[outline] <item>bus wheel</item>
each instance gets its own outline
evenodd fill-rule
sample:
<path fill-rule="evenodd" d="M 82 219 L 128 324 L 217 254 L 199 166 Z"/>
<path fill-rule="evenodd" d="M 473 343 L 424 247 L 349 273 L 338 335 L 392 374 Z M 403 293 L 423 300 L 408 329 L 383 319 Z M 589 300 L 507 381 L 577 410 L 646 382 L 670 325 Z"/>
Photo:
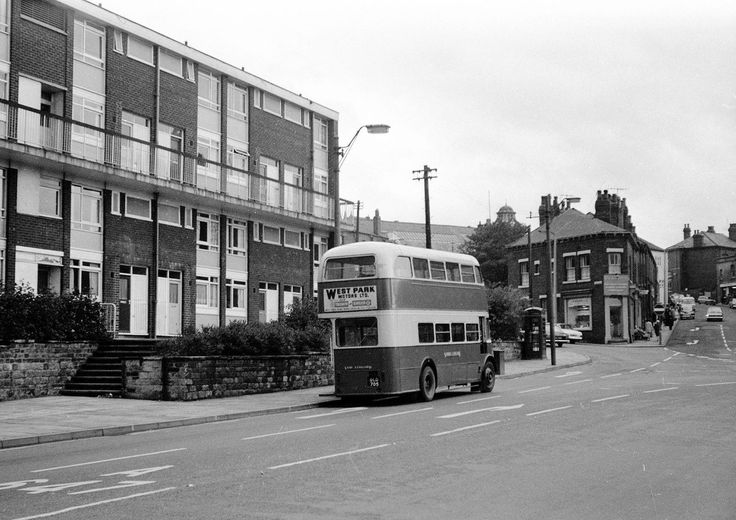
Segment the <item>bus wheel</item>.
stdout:
<path fill-rule="evenodd" d="M 480 391 L 483 393 L 487 393 L 492 391 L 495 385 L 495 371 L 493 363 L 491 360 L 485 361 L 485 363 L 481 372 Z"/>
<path fill-rule="evenodd" d="M 425 365 L 422 369 L 420 377 L 419 386 L 420 387 L 419 394 L 421 400 L 425 402 L 431 401 L 434 398 L 436 390 L 436 377 L 431 365 Z"/>

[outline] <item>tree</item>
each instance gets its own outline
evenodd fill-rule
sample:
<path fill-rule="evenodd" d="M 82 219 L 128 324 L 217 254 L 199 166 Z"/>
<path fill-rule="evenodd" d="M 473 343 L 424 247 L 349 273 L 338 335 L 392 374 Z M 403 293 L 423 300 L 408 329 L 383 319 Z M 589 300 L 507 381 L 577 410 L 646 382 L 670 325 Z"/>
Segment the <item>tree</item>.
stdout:
<path fill-rule="evenodd" d="M 487 293 L 489 316 L 489 326 L 492 340 L 514 340 L 517 338 L 524 308 L 528 306 L 529 302 L 528 297 L 517 289 L 498 284 L 488 289 Z"/>
<path fill-rule="evenodd" d="M 527 231 L 527 227 L 515 221 L 511 222 L 504 222 L 497 220 L 493 222 L 488 221 L 484 224 L 480 224 L 462 247 L 462 251 L 477 258 L 480 264 L 481 271 L 486 281 L 491 284 L 507 284 L 508 276 L 508 269 L 506 259 L 506 246 L 525 235 Z"/>

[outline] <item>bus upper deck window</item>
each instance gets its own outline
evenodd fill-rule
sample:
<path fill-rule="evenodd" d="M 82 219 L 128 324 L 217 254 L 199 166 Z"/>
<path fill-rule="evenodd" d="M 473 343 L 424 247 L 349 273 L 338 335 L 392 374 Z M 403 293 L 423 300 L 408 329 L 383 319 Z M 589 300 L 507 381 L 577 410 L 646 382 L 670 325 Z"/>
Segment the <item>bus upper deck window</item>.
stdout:
<path fill-rule="evenodd" d="M 431 278 L 435 280 L 446 280 L 446 276 L 444 262 L 436 261 L 430 261 L 431 274 Z"/>
<path fill-rule="evenodd" d="M 483 283 L 483 279 L 482 274 L 479 267 L 475 266 L 474 265 L 475 278 L 476 283 L 480 284 Z"/>
<path fill-rule="evenodd" d="M 416 258 L 412 258 L 412 262 L 414 271 L 414 277 L 417 278 L 430 279 L 429 265 L 427 259 Z"/>
<path fill-rule="evenodd" d="M 412 276 L 411 261 L 409 257 L 401 256 L 397 256 L 394 262 L 394 276 L 398 278 L 411 278 Z"/>
<path fill-rule="evenodd" d="M 448 280 L 452 281 L 461 282 L 460 266 L 456 263 L 452 263 L 448 262 L 446 265 Z"/>
<path fill-rule="evenodd" d="M 363 256 L 359 257 L 337 258 L 327 260 L 325 267 L 325 280 L 336 280 L 375 277 L 376 273 L 375 258 L 372 256 Z"/>
<path fill-rule="evenodd" d="M 462 282 L 467 283 L 475 283 L 475 277 L 474 273 L 473 266 L 465 265 L 461 265 L 461 272 Z"/>

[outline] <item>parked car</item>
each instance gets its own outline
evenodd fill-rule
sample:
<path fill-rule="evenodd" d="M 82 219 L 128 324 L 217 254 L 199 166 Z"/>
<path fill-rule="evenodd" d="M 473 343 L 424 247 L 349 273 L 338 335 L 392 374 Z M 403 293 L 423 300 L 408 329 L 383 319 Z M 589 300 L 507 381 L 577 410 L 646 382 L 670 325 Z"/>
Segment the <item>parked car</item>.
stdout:
<path fill-rule="evenodd" d="M 736 298 L 732 298 L 730 301 L 729 306 L 730 308 L 735 309 L 736 309 Z"/>
<path fill-rule="evenodd" d="M 711 306 L 707 308 L 706 317 L 706 321 L 723 321 L 723 313 L 721 308 L 716 306 Z"/>
<path fill-rule="evenodd" d="M 712 305 L 716 302 L 711 298 L 707 296 L 701 295 L 703 296 L 699 296 L 697 300 L 699 304 L 708 304 Z"/>
<path fill-rule="evenodd" d="M 566 333 L 571 344 L 573 344 L 578 341 L 582 341 L 583 337 L 582 332 L 573 328 L 570 324 L 560 324 L 558 323 L 555 329 L 555 334 L 557 334 L 557 328 L 563 329 L 561 330 Z"/>
<path fill-rule="evenodd" d="M 570 340 L 566 331 L 564 330 L 557 324 L 554 329 L 555 341 L 555 345 L 559 347 L 566 343 L 570 343 Z M 550 324 L 548 321 L 546 324 L 545 339 L 546 343 L 550 343 Z"/>

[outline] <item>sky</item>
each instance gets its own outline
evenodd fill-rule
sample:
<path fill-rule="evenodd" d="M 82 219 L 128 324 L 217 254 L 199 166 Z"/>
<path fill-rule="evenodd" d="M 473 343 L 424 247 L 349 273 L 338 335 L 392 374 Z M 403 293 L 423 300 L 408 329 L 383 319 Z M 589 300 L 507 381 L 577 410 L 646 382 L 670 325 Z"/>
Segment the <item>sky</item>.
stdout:
<path fill-rule="evenodd" d="M 391 131 L 383 136 L 362 131 L 340 169 L 341 198 L 362 202 L 361 217 L 380 211 L 381 219 L 424 223 L 424 187 L 413 172 L 428 166 L 436 170 L 429 184 L 431 223 L 474 227 L 492 217 L 504 203 L 515 209 L 518 222 L 536 227 L 541 196 L 581 197 L 576 209 L 592 213 L 598 189 L 624 197 L 638 236 L 664 249 L 682 240 L 684 223 L 699 231 L 714 225 L 716 231 L 727 235 L 729 223 L 736 223 L 736 3 L 731 0 L 668 1 L 528 0 L 271 0 L 267 2 L 170 0 L 102 0 L 102 7 L 339 112 L 339 143 L 345 146 L 363 124 L 389 124 Z"/>

